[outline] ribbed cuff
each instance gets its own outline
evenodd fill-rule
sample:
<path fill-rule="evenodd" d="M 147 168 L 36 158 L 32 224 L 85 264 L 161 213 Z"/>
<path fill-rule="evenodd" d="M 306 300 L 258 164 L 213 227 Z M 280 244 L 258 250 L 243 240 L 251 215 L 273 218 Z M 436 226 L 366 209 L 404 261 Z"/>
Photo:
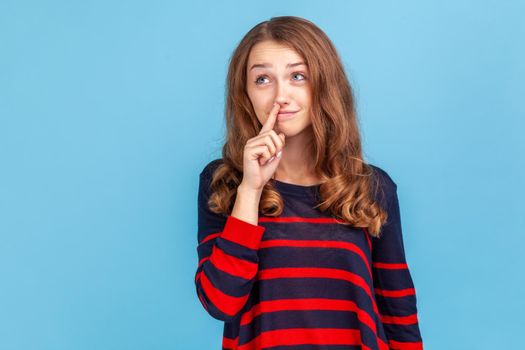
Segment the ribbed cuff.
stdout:
<path fill-rule="evenodd" d="M 221 237 L 251 249 L 257 250 L 262 239 L 263 234 L 265 230 L 265 227 L 258 225 L 254 225 L 250 223 L 237 218 L 233 216 L 229 215 L 225 224 Z"/>

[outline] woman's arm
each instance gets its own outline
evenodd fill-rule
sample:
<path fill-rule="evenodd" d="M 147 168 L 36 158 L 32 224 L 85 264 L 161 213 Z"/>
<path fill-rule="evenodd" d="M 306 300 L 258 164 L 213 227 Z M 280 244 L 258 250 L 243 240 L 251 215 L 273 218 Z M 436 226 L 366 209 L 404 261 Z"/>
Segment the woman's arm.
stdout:
<path fill-rule="evenodd" d="M 198 200 L 198 245 L 197 249 L 199 261 L 195 277 L 196 290 L 200 301 L 207 312 L 214 318 L 228 322 L 237 316 L 246 303 L 254 282 L 258 267 L 258 258 L 257 251 L 265 228 L 256 224 L 258 220 L 258 208 L 259 198 L 256 194 L 239 189 L 232 215 L 226 216 L 210 211 L 207 204 L 209 197 L 212 172 L 212 167 L 208 166 L 200 173 Z"/>
<path fill-rule="evenodd" d="M 387 203 L 388 216 L 387 223 L 383 226 L 380 238 L 372 238 L 372 265 L 375 294 L 382 323 L 391 349 L 423 349 L 423 344 L 418 323 L 416 294 L 413 282 L 406 260 L 403 241 L 399 204 L 397 193 L 397 185 L 388 177 L 387 188 Z"/>

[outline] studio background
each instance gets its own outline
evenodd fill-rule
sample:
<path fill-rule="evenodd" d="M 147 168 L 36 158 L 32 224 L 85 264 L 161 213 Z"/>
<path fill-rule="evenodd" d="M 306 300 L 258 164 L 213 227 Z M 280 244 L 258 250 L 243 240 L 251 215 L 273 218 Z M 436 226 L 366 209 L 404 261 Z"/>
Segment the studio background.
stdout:
<path fill-rule="evenodd" d="M 193 279 L 197 264 L 197 196 L 199 171 L 211 160 L 220 157 L 224 131 L 224 88 L 228 60 L 235 46 L 251 27 L 273 16 L 296 15 L 313 21 L 332 39 L 342 58 L 355 93 L 366 160 L 386 170 L 398 185 L 405 249 L 417 293 L 420 328 L 426 349 L 515 349 L 520 347 L 525 315 L 523 249 L 525 228 L 524 91 L 525 71 L 525 4 L 521 1 L 334 1 L 196 2 L 150 1 L 44 1 L 2 0 L 0 10 L 0 350 L 220 349 L 223 323 L 208 315 L 198 300 Z"/>

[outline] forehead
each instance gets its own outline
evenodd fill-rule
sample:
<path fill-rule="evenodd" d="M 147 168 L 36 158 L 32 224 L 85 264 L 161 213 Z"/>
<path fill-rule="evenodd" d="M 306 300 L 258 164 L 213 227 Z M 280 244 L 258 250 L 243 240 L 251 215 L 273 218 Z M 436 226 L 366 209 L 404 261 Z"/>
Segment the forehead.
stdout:
<path fill-rule="evenodd" d="M 284 66 L 290 63 L 294 63 L 304 61 L 300 55 L 293 49 L 289 47 L 274 41 L 263 41 L 253 46 L 250 52 L 248 60 L 247 68 L 249 71 L 253 64 L 263 64 L 268 65 L 269 68 L 282 65 Z"/>

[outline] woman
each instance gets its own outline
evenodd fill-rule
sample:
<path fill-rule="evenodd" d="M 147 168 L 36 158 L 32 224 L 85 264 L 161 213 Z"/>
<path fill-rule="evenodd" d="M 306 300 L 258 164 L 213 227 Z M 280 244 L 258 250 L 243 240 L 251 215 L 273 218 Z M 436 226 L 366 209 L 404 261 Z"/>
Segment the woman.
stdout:
<path fill-rule="evenodd" d="M 198 247 L 199 263 L 195 278 L 197 294 L 202 305 L 211 316 L 225 322 L 222 344 L 223 349 L 358 349 L 422 349 L 414 285 L 405 259 L 396 184 L 384 170 L 363 161 L 352 91 L 335 48 L 327 36 L 311 22 L 298 17 L 282 16 L 258 24 L 245 35 L 232 55 L 228 73 L 227 116 L 227 137 L 221 158 L 209 162 L 200 174 L 198 201 Z"/>

